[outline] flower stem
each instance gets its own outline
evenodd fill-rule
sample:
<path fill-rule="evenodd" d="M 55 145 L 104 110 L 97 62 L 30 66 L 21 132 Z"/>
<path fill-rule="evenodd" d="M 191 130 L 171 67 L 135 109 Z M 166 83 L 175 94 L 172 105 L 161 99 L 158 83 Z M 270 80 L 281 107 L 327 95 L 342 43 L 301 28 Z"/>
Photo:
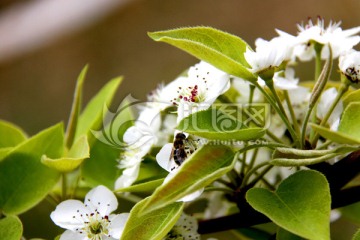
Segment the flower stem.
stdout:
<path fill-rule="evenodd" d="M 292 104 L 287 90 L 285 90 L 283 91 L 285 98 L 286 102 L 289 110 L 292 121 L 292 122 L 294 129 L 298 136 L 300 136 L 300 129 L 295 115 L 294 110 L 292 106 Z"/>
<path fill-rule="evenodd" d="M 333 111 L 337 105 L 341 98 L 347 91 L 350 85 L 342 83 L 344 84 L 341 84 L 340 88 L 335 99 L 332 103 L 330 107 L 324 117 L 320 123 L 320 126 L 325 126 Z M 317 142 L 319 138 L 319 134 L 317 133 L 316 133 L 311 140 L 311 146 L 315 147 Z"/>
<path fill-rule="evenodd" d="M 298 137 L 292 125 L 291 125 L 287 116 L 284 108 L 278 95 L 275 90 L 274 85 L 272 80 L 267 80 L 266 83 L 272 94 L 277 104 L 278 108 L 274 108 L 279 110 L 277 110 L 277 111 L 279 115 L 287 127 L 288 130 L 292 138 L 295 143 L 299 142 Z M 275 102 L 274 105 L 276 105 Z"/>
<path fill-rule="evenodd" d="M 266 161 L 264 162 L 259 164 L 254 167 L 247 172 L 243 179 L 242 183 L 240 187 L 240 189 L 245 187 L 248 181 L 252 174 L 256 172 L 259 169 L 270 164 L 268 161 Z"/>
<path fill-rule="evenodd" d="M 66 173 L 62 173 L 62 200 L 65 200 L 67 196 L 67 177 Z"/>
<path fill-rule="evenodd" d="M 261 173 L 258 174 L 257 172 L 254 173 L 258 176 L 256 178 L 251 181 L 248 185 L 250 186 L 254 186 L 259 180 L 263 179 L 264 175 L 274 167 L 273 165 L 271 165 L 267 166 Z M 268 184 L 272 187 L 269 187 L 273 189 L 274 187 L 270 184 Z M 268 183 L 267 181 L 264 182 Z"/>
<path fill-rule="evenodd" d="M 226 188 L 216 187 L 208 187 L 204 189 L 205 192 L 214 191 L 219 191 L 227 193 L 233 194 L 234 191 L 230 189 Z"/>

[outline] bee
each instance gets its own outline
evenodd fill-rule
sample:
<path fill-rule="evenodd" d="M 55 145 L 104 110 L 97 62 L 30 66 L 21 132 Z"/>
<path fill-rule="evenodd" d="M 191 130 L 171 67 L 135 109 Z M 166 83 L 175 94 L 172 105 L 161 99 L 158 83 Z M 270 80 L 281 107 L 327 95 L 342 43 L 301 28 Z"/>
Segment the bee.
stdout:
<path fill-rule="evenodd" d="M 175 163 L 179 166 L 185 161 L 187 157 L 193 153 L 197 148 L 197 141 L 192 139 L 187 138 L 185 134 L 183 133 L 177 133 L 174 140 L 173 145 L 173 146 L 169 160 L 170 161 L 173 159 Z M 172 171 L 175 167 L 171 169 Z"/>

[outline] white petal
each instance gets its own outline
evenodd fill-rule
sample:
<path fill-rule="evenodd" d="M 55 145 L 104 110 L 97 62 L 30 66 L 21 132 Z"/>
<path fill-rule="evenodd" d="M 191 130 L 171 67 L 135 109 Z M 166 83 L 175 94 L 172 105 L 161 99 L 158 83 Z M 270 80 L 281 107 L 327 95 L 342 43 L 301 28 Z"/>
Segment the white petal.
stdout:
<path fill-rule="evenodd" d="M 86 240 L 89 239 L 85 236 L 87 235 L 76 233 L 78 232 L 74 232 L 72 231 L 68 230 L 64 232 L 61 236 L 59 240 Z"/>
<path fill-rule="evenodd" d="M 203 188 L 199 190 L 187 195 L 182 198 L 177 201 L 179 202 L 187 202 L 192 201 L 197 198 L 203 193 L 204 189 L 205 188 Z"/>
<path fill-rule="evenodd" d="M 116 180 L 115 185 L 115 189 L 118 189 L 128 187 L 132 185 L 136 180 L 138 177 L 140 166 L 141 162 L 138 162 L 138 163 L 132 166 L 127 168 L 123 171 L 121 176 Z"/>
<path fill-rule="evenodd" d="M 117 209 L 118 204 L 117 199 L 113 192 L 104 186 L 101 185 L 95 188 L 94 188 L 89 192 L 87 194 L 85 198 L 85 203 L 92 211 L 97 210 L 100 214 L 102 216 L 106 216 L 110 215 L 111 212 Z"/>
<path fill-rule="evenodd" d="M 74 229 L 81 228 L 84 224 L 84 219 L 86 215 L 90 213 L 89 211 L 84 205 L 81 201 L 75 200 L 67 200 L 65 201 L 60 203 L 56 208 L 50 215 L 50 217 L 55 224 L 63 228 L 71 230 L 76 230 Z"/>
<path fill-rule="evenodd" d="M 109 235 L 116 239 L 118 239 L 120 238 L 122 234 L 127 220 L 129 216 L 129 213 L 124 213 L 116 215 L 111 215 L 109 219 L 111 221 L 111 225 Z"/>
<path fill-rule="evenodd" d="M 174 162 L 170 160 L 171 153 L 173 148 L 173 144 L 169 143 L 164 145 L 156 156 L 157 163 L 165 170 L 170 172 L 172 167 L 172 162 Z"/>

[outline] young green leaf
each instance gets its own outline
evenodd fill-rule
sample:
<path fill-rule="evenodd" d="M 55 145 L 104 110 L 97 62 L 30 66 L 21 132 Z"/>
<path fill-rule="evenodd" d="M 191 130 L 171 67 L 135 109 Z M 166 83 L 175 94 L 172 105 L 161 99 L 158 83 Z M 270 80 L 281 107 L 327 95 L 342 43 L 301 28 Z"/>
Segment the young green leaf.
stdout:
<path fill-rule="evenodd" d="M 279 227 L 277 231 L 276 238 L 276 240 L 302 240 L 304 239 L 284 229 Z"/>
<path fill-rule="evenodd" d="M 40 162 L 41 156 L 45 154 L 53 158 L 57 158 L 62 156 L 64 147 L 63 124 L 58 124 L 43 131 L 13 148 L 0 163 L 0 207 L 6 214 L 19 214 L 29 209 L 41 201 L 59 180 L 60 174 L 56 171 L 45 166 Z"/>
<path fill-rule="evenodd" d="M 4 218 L 0 219 L 0 239 L 5 240 L 17 240 L 21 239 L 23 231 L 23 227 L 21 222 L 19 218 L 17 216 L 13 216 L 9 215 Z"/>
<path fill-rule="evenodd" d="M 161 178 L 161 179 L 152 180 L 150 181 L 137 184 L 136 183 L 131 186 L 124 188 L 117 189 L 114 191 L 118 193 L 123 192 L 138 192 L 142 193 L 147 192 L 152 192 L 163 183 L 164 179 L 165 178 Z"/>
<path fill-rule="evenodd" d="M 331 200 L 329 185 L 325 177 L 317 171 L 311 170 L 303 170 L 297 172 L 286 179 L 279 185 L 278 189 L 274 192 L 261 188 L 253 188 L 248 191 L 246 195 L 246 199 L 253 208 L 267 216 L 276 224 L 290 232 L 308 239 L 313 239 L 326 240 L 330 239 L 329 222 L 330 222 Z"/>
<path fill-rule="evenodd" d="M 225 32 L 209 27 L 188 27 L 184 28 L 180 28 L 171 30 L 147 33 L 149 36 L 156 41 L 160 41 L 165 42 L 179 48 L 200 59 L 205 61 L 222 70 L 230 74 L 252 81 L 256 81 L 257 79 L 248 69 L 249 66 L 245 59 L 244 54 L 247 48 L 251 48 L 248 44 L 240 38 Z"/>
<path fill-rule="evenodd" d="M 89 145 L 91 146 L 94 140 L 94 138 L 90 131 L 92 129 L 97 129 L 102 126 L 102 112 L 104 104 L 109 106 L 113 98 L 118 87 L 122 81 L 122 77 L 119 77 L 112 80 L 105 85 L 90 101 L 82 112 L 79 118 L 75 136 L 75 141 L 84 134 L 88 134 Z"/>
<path fill-rule="evenodd" d="M 96 140 L 90 149 L 90 158 L 85 161 L 81 166 L 82 175 L 85 181 L 89 183 L 94 186 L 100 185 L 104 185 L 111 189 L 114 189 L 114 184 L 119 175 L 120 171 L 117 166 L 118 164 L 118 160 L 121 150 L 117 149 L 105 144 L 98 140 Z"/>
<path fill-rule="evenodd" d="M 265 129 L 258 127 L 247 127 L 241 122 L 233 116 L 226 114 L 219 110 L 214 108 L 209 108 L 209 109 L 201 111 L 196 112 L 181 120 L 181 121 L 177 127 L 178 130 L 202 137 L 212 140 L 229 140 L 244 141 L 261 138 L 265 133 Z"/>
<path fill-rule="evenodd" d="M 310 123 L 309 125 L 317 132 L 323 137 L 334 142 L 345 144 L 355 145 L 359 145 L 360 143 L 360 139 L 357 139 L 352 137 L 347 134 L 337 131 L 332 131 L 329 129 L 325 127 L 318 125 Z"/>
<path fill-rule="evenodd" d="M 148 197 L 134 206 L 131 211 L 128 219 L 124 228 L 123 233 L 120 240 L 149 239 L 163 239 L 175 224 L 182 212 L 183 207 L 183 203 L 173 203 L 166 206 L 150 212 L 144 214 L 142 211 L 148 200 Z"/>
<path fill-rule="evenodd" d="M 178 172 L 167 182 L 157 188 L 144 207 L 148 211 L 154 210 L 163 207 L 176 201 L 206 186 L 232 169 L 235 163 L 234 152 L 229 147 L 221 145 L 205 145 L 199 149 L 184 162 Z"/>
<path fill-rule="evenodd" d="M 356 140 L 360 141 L 360 102 L 351 102 L 346 108 L 343 113 L 338 129 L 339 132 L 346 134 L 352 138 L 356 139 Z"/>
<path fill-rule="evenodd" d="M 83 85 L 87 71 L 88 71 L 88 65 L 86 65 L 82 70 L 79 76 L 78 77 L 75 91 L 74 96 L 72 107 L 67 127 L 66 132 L 66 144 L 67 148 L 71 148 L 72 145 L 74 140 L 76 130 L 81 107 L 82 95 Z"/>
<path fill-rule="evenodd" d="M 356 233 L 354 235 L 352 239 L 353 240 L 360 240 L 360 229 L 358 229 Z"/>
<path fill-rule="evenodd" d="M 270 163 L 276 166 L 304 166 L 319 163 L 330 159 L 343 154 L 349 153 L 358 149 L 358 147 L 344 146 L 340 146 L 332 149 L 320 150 L 305 150 L 290 148 L 276 148 L 273 153 Z"/>
<path fill-rule="evenodd" d="M 11 147 L 13 147 L 17 145 L 26 140 L 26 134 L 18 127 L 13 124 L 3 120 L 0 120 L 0 148 Z"/>
<path fill-rule="evenodd" d="M 356 90 L 351 92 L 345 95 L 342 102 L 343 102 L 343 108 L 346 109 L 349 104 L 353 102 L 360 102 L 360 89 L 358 89 Z"/>
<path fill-rule="evenodd" d="M 75 144 L 73 144 L 69 152 L 66 153 L 65 156 L 56 159 L 50 158 L 45 155 L 42 156 L 41 161 L 43 164 L 60 172 L 68 172 L 72 171 L 80 165 L 85 159 L 89 158 L 89 151 L 90 151 L 86 136 L 82 136 L 84 137 L 79 138 Z"/>

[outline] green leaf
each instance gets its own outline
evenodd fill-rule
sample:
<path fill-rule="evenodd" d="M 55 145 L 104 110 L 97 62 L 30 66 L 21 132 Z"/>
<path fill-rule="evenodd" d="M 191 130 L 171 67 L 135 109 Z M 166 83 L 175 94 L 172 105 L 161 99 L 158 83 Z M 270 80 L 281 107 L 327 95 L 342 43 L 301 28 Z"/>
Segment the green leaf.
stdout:
<path fill-rule="evenodd" d="M 85 159 L 89 158 L 89 151 L 90 151 L 88 143 L 87 138 L 88 137 L 84 136 L 80 138 L 79 138 L 77 142 L 73 145 L 68 153 L 63 157 L 55 159 L 50 158 L 45 155 L 42 156 L 41 161 L 41 162 L 47 166 L 60 172 L 69 172 L 73 170 L 79 166 Z"/>
<path fill-rule="evenodd" d="M 194 192 L 203 188 L 232 169 L 236 161 L 234 157 L 234 152 L 229 147 L 221 145 L 204 145 L 193 154 L 184 162 L 178 172 L 168 181 L 156 189 L 144 208 L 147 211 L 160 208 L 172 203 Z"/>
<path fill-rule="evenodd" d="M 300 240 L 304 239 L 300 237 L 291 233 L 292 232 L 287 231 L 284 229 L 279 227 L 276 235 L 276 240 Z"/>
<path fill-rule="evenodd" d="M 80 113 L 82 97 L 83 84 L 88 70 L 88 65 L 86 65 L 82 70 L 79 76 L 78 77 L 75 91 L 74 96 L 74 98 L 70 115 L 67 127 L 66 134 L 66 145 L 69 149 L 72 146 L 74 139 L 77 126 L 79 114 Z"/>
<path fill-rule="evenodd" d="M 105 104 L 109 106 L 113 98 L 118 87 L 122 81 L 122 77 L 119 77 L 112 80 L 105 85 L 91 100 L 87 105 L 80 115 L 77 127 L 75 136 L 75 140 L 82 136 L 87 134 L 90 146 L 91 146 L 94 141 L 94 138 L 90 131 L 92 129 L 97 129 L 102 126 L 102 109 Z"/>
<path fill-rule="evenodd" d="M 153 40 L 165 42 L 179 48 L 200 59 L 205 61 L 222 70 L 230 74 L 252 81 L 256 81 L 257 79 L 248 69 L 249 65 L 245 59 L 244 54 L 247 48 L 251 49 L 249 45 L 239 37 L 230 34 L 210 27 L 188 27 L 184 28 L 180 28 L 171 30 L 147 33 Z"/>
<path fill-rule="evenodd" d="M 355 140 L 360 141 L 360 102 L 353 102 L 348 105 L 344 111 L 342 116 L 341 119 L 338 129 L 339 132 L 346 134 L 352 138 L 357 139 Z"/>
<path fill-rule="evenodd" d="M 337 132 L 329 130 L 328 128 L 318 125 L 310 123 L 309 124 L 310 126 L 323 137 L 327 139 L 338 143 L 358 145 L 360 144 L 360 140 L 356 139 L 352 137 L 347 134 L 342 133 L 338 131 Z"/>
<path fill-rule="evenodd" d="M 345 218 L 350 221 L 358 225 L 360 225 L 360 202 L 359 202 L 340 208 L 341 214 L 342 217 Z"/>
<path fill-rule="evenodd" d="M 0 219 L 0 239 L 5 240 L 17 240 L 21 239 L 23 230 L 23 228 L 22 224 L 20 220 L 17 216 L 13 216 L 9 215 L 11 216 L 7 216 L 4 218 Z"/>
<path fill-rule="evenodd" d="M 280 147 L 275 149 L 272 155 L 272 159 L 270 163 L 276 166 L 304 166 L 319 163 L 330 159 L 343 154 L 349 153 L 353 151 L 358 150 L 358 147 L 344 146 L 340 146 L 332 149 L 320 150 L 305 150 L 290 148 L 284 148 Z"/>
<path fill-rule="evenodd" d="M 122 192 L 138 192 L 142 193 L 147 192 L 152 192 L 163 183 L 164 179 L 165 178 L 161 178 L 161 179 L 152 180 L 147 182 L 136 184 L 133 185 L 125 188 L 116 189 L 115 192 L 119 193 Z"/>
<path fill-rule="evenodd" d="M 244 141 L 261 138 L 265 133 L 265 128 L 255 127 L 249 128 L 232 116 L 224 113 L 220 110 L 215 108 L 209 108 L 209 109 L 201 111 L 196 112 L 181 120 L 177 128 L 178 130 L 201 137 L 211 140 L 228 140 Z"/>
<path fill-rule="evenodd" d="M 343 99 L 343 108 L 346 109 L 349 104 L 353 102 L 360 102 L 360 89 L 358 89 L 356 90 L 351 92 L 346 95 L 345 96 Z"/>
<path fill-rule="evenodd" d="M 117 166 L 119 157 L 121 150 L 117 149 L 103 143 L 98 140 L 96 140 L 93 145 L 90 149 L 90 158 L 85 161 L 81 166 L 82 176 L 87 182 L 93 186 L 104 185 L 111 189 L 114 189 L 114 184 L 119 175 L 120 171 Z"/>
<path fill-rule="evenodd" d="M 183 207 L 183 203 L 173 203 L 164 207 L 144 214 L 142 211 L 148 200 L 148 197 L 134 206 L 131 211 L 128 219 L 124 228 L 123 234 L 120 239 L 123 240 L 146 239 L 163 239 L 176 223 L 182 212 Z"/>
<path fill-rule="evenodd" d="M 26 140 L 26 134 L 18 127 L 11 123 L 1 120 L 0 121 L 0 148 L 11 147 L 15 146 Z"/>
<path fill-rule="evenodd" d="M 58 172 L 43 165 L 40 160 L 42 155 L 47 155 L 54 158 L 60 157 L 63 153 L 64 144 L 63 129 L 63 124 L 58 124 L 41 132 L 15 147 L 10 151 L 0 163 L 0 209 L 9 214 L 19 214 L 29 209 L 41 201 L 54 186 L 58 182 L 60 175 Z"/>
<path fill-rule="evenodd" d="M 317 171 L 309 170 L 303 170 L 297 172 L 281 182 L 277 190 L 274 192 L 261 188 L 253 188 L 248 191 L 246 195 L 246 199 L 253 208 L 267 216 L 276 224 L 290 232 L 308 239 L 330 239 L 329 223 L 330 221 L 331 199 L 329 187 L 328 183 L 325 177 Z"/>
<path fill-rule="evenodd" d="M 353 240 L 360 240 L 360 229 L 358 229 L 356 233 L 354 235 L 352 239 Z"/>

